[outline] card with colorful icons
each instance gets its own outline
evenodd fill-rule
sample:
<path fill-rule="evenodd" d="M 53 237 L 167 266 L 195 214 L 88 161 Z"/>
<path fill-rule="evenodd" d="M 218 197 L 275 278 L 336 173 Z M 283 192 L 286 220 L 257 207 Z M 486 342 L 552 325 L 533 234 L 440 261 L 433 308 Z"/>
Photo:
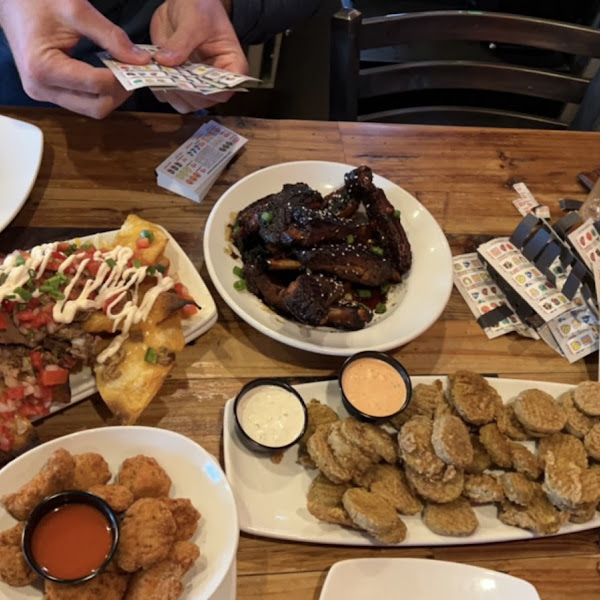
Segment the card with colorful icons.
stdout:
<path fill-rule="evenodd" d="M 198 129 L 192 137 L 185 142 L 156 168 L 158 185 L 199 203 L 231 159 L 246 143 L 247 139 L 214 121 L 210 121 Z"/>
<path fill-rule="evenodd" d="M 568 235 L 568 238 L 586 265 L 590 270 L 594 270 L 594 264 L 600 261 L 600 235 L 592 219 L 588 219 L 580 226 Z"/>
<path fill-rule="evenodd" d="M 561 350 L 564 355 L 571 364 L 599 349 L 599 338 L 598 321 L 594 315 L 587 306 L 583 305 L 575 309 L 548 322 L 548 326 Z"/>

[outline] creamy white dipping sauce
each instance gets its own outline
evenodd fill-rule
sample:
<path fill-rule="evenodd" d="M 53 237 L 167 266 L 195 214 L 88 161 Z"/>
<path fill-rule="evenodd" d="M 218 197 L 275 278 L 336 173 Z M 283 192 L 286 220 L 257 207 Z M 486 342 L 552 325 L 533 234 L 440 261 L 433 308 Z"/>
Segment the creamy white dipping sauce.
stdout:
<path fill-rule="evenodd" d="M 305 424 L 305 414 L 301 401 L 293 394 L 280 386 L 267 384 L 250 389 L 241 397 L 237 405 L 237 415 L 239 423 L 246 434 L 255 441 L 265 446 L 275 448 L 287 445 L 294 441 L 301 433 Z"/>

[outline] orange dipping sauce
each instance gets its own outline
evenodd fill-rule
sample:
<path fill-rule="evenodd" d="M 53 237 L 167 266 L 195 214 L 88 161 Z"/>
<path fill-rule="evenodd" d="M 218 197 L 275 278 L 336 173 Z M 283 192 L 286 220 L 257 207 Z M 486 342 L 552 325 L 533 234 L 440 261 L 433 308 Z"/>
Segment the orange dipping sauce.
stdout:
<path fill-rule="evenodd" d="M 109 554 L 113 540 L 113 536 L 108 519 L 98 510 L 90 505 L 73 503 L 63 505 L 43 516 L 33 532 L 31 546 L 32 555 L 37 564 L 52 577 L 69 580 L 78 579 L 89 575 L 101 567 Z"/>

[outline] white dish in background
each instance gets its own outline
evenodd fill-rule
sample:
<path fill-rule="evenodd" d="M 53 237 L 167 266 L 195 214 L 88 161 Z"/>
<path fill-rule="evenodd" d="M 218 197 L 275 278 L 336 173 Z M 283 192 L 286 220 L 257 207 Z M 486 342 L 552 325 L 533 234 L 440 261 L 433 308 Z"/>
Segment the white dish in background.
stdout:
<path fill-rule="evenodd" d="M 390 598 L 390 590 L 398 590 L 398 598 L 410 598 L 410 600 L 458 600 L 539 600 L 539 596 L 533 585 L 521 579 L 491 570 L 463 564 L 429 559 L 395 558 L 365 558 L 338 562 L 333 565 L 327 575 L 319 600 L 363 600 L 367 598 Z"/>
<path fill-rule="evenodd" d="M 198 528 L 191 540 L 200 547 L 201 557 L 184 577 L 185 591 L 180 600 L 208 600 L 221 585 L 229 572 L 235 559 L 239 533 L 235 503 L 230 486 L 216 459 L 197 444 L 185 436 L 159 428 L 131 426 L 118 426 L 86 430 L 53 440 L 33 449 L 11 462 L 0 471 L 0 489 L 4 493 L 15 491 L 38 472 L 53 452 L 59 448 L 64 448 L 73 453 L 96 452 L 101 454 L 109 464 L 112 474 L 116 474 L 121 463 L 127 458 L 141 454 L 152 457 L 166 470 L 172 481 L 170 498 L 188 497 L 202 515 Z M 41 592 L 33 586 L 15 588 L 0 582 L 0 597 L 15 600 L 41 600 Z M 0 506 L 0 531 L 10 528 L 17 522 Z"/>
<path fill-rule="evenodd" d="M 0 232 L 4 229 L 16 215 L 27 199 L 35 181 L 39 170 L 43 151 L 43 134 L 39 128 L 31 124 L 0 115 Z"/>
<path fill-rule="evenodd" d="M 272 311 L 260 300 L 250 292 L 237 292 L 233 286 L 237 278 L 233 273 L 233 267 L 242 265 L 241 260 L 232 257 L 229 229 L 239 211 L 258 199 L 274 192 L 279 192 L 284 184 L 304 182 L 324 195 L 342 186 L 345 173 L 355 168 L 350 165 L 320 161 L 298 161 L 271 166 L 248 175 L 226 191 L 214 206 L 207 221 L 204 238 L 204 253 L 209 274 L 216 288 L 225 301 L 241 318 L 261 332 L 281 342 L 297 348 L 328 355 L 346 356 L 362 350 L 389 350 L 411 341 L 432 325 L 443 311 L 452 290 L 452 275 L 451 254 L 445 235 L 436 221 L 423 205 L 410 194 L 387 179 L 374 175 L 374 184 L 383 189 L 392 205 L 401 211 L 402 221 L 412 248 L 413 266 L 402 283 L 392 287 L 386 314 L 375 315 L 372 322 L 360 331 L 342 331 L 327 327 L 311 327 L 286 319 Z"/>
<path fill-rule="evenodd" d="M 385 545 L 366 534 L 352 529 L 319 521 L 306 510 L 306 496 L 311 482 L 318 471 L 306 469 L 297 462 L 297 445 L 286 451 L 281 462 L 277 464 L 248 450 L 236 436 L 232 411 L 233 398 L 226 403 L 224 414 L 224 449 L 225 469 L 236 500 L 241 530 L 247 533 L 269 537 L 314 543 L 362 546 L 381 546 Z M 495 505 L 473 507 L 480 523 L 478 529 L 469 537 L 452 537 L 435 534 L 426 527 L 419 516 L 401 516 L 409 531 L 402 546 L 462 545 L 532 539 L 537 536 L 526 530 L 506 525 L 497 520 Z M 313 397 L 333 408 L 341 418 L 348 415 L 342 405 L 337 379 L 294 386 L 307 403 Z M 556 397 L 573 386 L 562 384 L 520 380 L 489 378 L 489 383 L 498 391 L 505 402 L 515 398 L 520 391 L 533 387 L 541 389 Z M 592 529 L 600 526 L 600 516 L 597 512 L 593 520 L 582 524 L 567 523 L 557 535 Z M 413 386 L 419 383 L 432 383 L 438 376 L 415 376 L 411 378 Z"/>

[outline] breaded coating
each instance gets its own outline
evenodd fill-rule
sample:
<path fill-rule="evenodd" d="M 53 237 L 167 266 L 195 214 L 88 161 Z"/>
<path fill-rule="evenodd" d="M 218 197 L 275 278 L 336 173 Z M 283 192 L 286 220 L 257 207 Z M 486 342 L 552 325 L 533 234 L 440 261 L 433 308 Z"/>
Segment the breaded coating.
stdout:
<path fill-rule="evenodd" d="M 119 484 L 109 484 L 105 485 L 96 485 L 89 488 L 89 493 L 99 496 L 108 503 L 111 508 L 117 513 L 124 512 L 134 503 L 134 497 L 132 491 L 128 488 Z"/>
<path fill-rule="evenodd" d="M 499 508 L 498 515 L 499 520 L 508 525 L 527 529 L 539 534 L 548 535 L 557 533 L 562 525 L 568 519 L 568 515 L 560 512 L 552 505 L 543 492 L 540 486 L 533 484 L 535 487 L 533 498 L 528 506 L 520 506 L 508 501 L 502 502 Z"/>
<path fill-rule="evenodd" d="M 437 380 L 432 384 L 428 384 L 418 383 L 412 390 L 411 400 L 406 408 L 399 414 L 389 420 L 389 422 L 395 429 L 400 430 L 403 425 L 416 415 L 421 415 L 426 416 L 432 420 L 439 406 L 446 403 L 441 380 Z"/>
<path fill-rule="evenodd" d="M 499 405 L 496 416 L 496 421 L 499 431 L 514 441 L 525 441 L 530 438 L 516 417 L 514 411 L 514 403 Z"/>
<path fill-rule="evenodd" d="M 341 430 L 343 420 L 339 420 L 331 424 L 327 440 L 330 448 L 339 464 L 344 468 L 352 473 L 352 477 L 356 479 L 370 467 L 375 462 L 379 462 L 379 456 L 374 456 L 371 452 L 368 456 L 359 447 L 348 440 Z"/>
<path fill-rule="evenodd" d="M 103 572 L 92 579 L 86 582 L 79 584 L 60 584 L 49 581 L 45 581 L 45 591 L 44 600 L 122 600 L 124 596 L 129 578 L 128 574 L 121 574 L 113 572 Z"/>
<path fill-rule="evenodd" d="M 442 504 L 428 503 L 423 514 L 423 521 L 430 530 L 439 535 L 458 537 L 463 537 L 471 535 L 478 527 L 478 520 L 473 509 L 467 500 L 463 498 L 458 498 L 451 502 Z"/>
<path fill-rule="evenodd" d="M 542 470 L 540 462 L 537 456 L 532 453 L 526 447 L 519 443 L 513 442 L 509 442 L 510 452 L 513 467 L 516 471 L 521 473 L 531 480 L 536 480 L 540 477 Z"/>
<path fill-rule="evenodd" d="M 580 524 L 585 523 L 591 521 L 595 517 L 596 509 L 596 503 L 590 503 L 586 505 L 583 505 L 579 508 L 565 511 L 568 515 L 570 522 Z"/>
<path fill-rule="evenodd" d="M 180 541 L 189 540 L 195 532 L 201 516 L 200 512 L 194 507 L 189 498 L 178 498 L 176 499 L 168 498 L 163 500 L 171 512 L 176 524 L 175 540 Z"/>
<path fill-rule="evenodd" d="M 465 468 L 465 472 L 473 474 L 480 474 L 492 466 L 492 460 L 484 446 L 481 443 L 476 435 L 471 434 L 470 437 L 471 443 L 473 450 L 473 461 Z"/>
<path fill-rule="evenodd" d="M 471 371 L 459 370 L 449 377 L 449 391 L 450 401 L 461 417 L 469 423 L 476 425 L 482 425 L 493 421 L 497 412 L 498 406 L 503 402 L 496 390 L 480 375 Z"/>
<path fill-rule="evenodd" d="M 588 457 L 584 445 L 581 440 L 569 434 L 560 433 L 556 433 L 540 440 L 538 446 L 538 456 L 540 460 L 542 468 L 545 466 L 546 458 L 551 451 L 557 461 L 563 461 L 569 463 L 574 463 L 584 470 L 588 465 Z"/>
<path fill-rule="evenodd" d="M 444 503 L 453 501 L 460 496 L 464 487 L 464 475 L 463 471 L 450 465 L 446 467 L 444 471 L 434 477 L 427 477 L 421 475 L 408 466 L 406 469 L 406 475 L 409 483 L 419 496 L 427 500 L 437 503 Z"/>
<path fill-rule="evenodd" d="M 532 432 L 543 433 L 541 434 L 559 432 L 566 424 L 567 419 L 565 411 L 554 399 L 551 395 L 538 389 L 527 389 L 520 393 L 514 403 L 514 408 L 515 414 L 519 422 L 528 430 Z"/>
<path fill-rule="evenodd" d="M 404 473 L 396 466 L 384 464 L 379 464 L 371 467 L 371 479 L 369 487 L 370 491 L 387 499 L 398 512 L 407 515 L 412 515 L 420 513 L 423 509 L 423 505 L 419 499 L 413 494 L 409 486 Z"/>
<path fill-rule="evenodd" d="M 574 402 L 574 390 L 569 390 L 561 395 L 557 400 L 564 410 L 567 416 L 567 422 L 565 427 L 566 431 L 582 440 L 584 437 L 598 420 L 597 418 L 588 416 L 578 409 Z"/>
<path fill-rule="evenodd" d="M 587 433 L 584 438 L 584 446 L 589 456 L 596 460 L 600 460 L 600 423 L 596 423 Z"/>
<path fill-rule="evenodd" d="M 479 433 L 479 439 L 491 458 L 493 463 L 502 468 L 512 468 L 512 460 L 510 448 L 510 443 L 507 437 L 499 431 L 498 426 L 494 423 L 490 423 L 480 428 Z"/>
<path fill-rule="evenodd" d="M 372 462 L 379 462 L 381 459 L 390 464 L 395 464 L 398 459 L 398 452 L 397 447 L 391 435 L 383 429 L 372 424 L 368 423 L 364 423 L 352 418 L 348 418 L 341 421 L 340 431 L 348 441 L 358 448 L 365 454 L 372 457 Z"/>
<path fill-rule="evenodd" d="M 432 420 L 424 416 L 415 416 L 410 421 L 403 425 L 398 435 L 398 444 L 400 452 L 400 456 L 406 465 L 420 474 L 424 476 L 434 476 L 442 472 L 446 465 L 436 454 L 432 442 L 433 424 Z"/>
<path fill-rule="evenodd" d="M 485 504 L 495 502 L 501 502 L 504 498 L 504 494 L 502 486 L 494 475 L 486 474 L 471 474 L 465 476 L 464 487 L 462 495 L 475 504 Z"/>
<path fill-rule="evenodd" d="M 37 580 L 39 576 L 28 565 L 21 550 L 21 538 L 24 526 L 24 523 L 20 522 L 13 527 L 0 533 L 0 580 L 14 587 L 20 587 L 28 585 Z"/>
<path fill-rule="evenodd" d="M 352 480 L 352 472 L 344 468 L 336 459 L 328 443 L 329 432 L 332 426 L 331 422 L 330 424 L 319 425 L 312 436 L 308 440 L 307 445 L 307 449 L 312 460 L 326 477 L 334 483 L 343 483 Z"/>
<path fill-rule="evenodd" d="M 321 521 L 353 527 L 355 527 L 354 523 L 343 506 L 342 501 L 343 494 L 351 487 L 348 483 L 337 484 L 333 483 L 320 472 L 312 481 L 307 496 L 307 508 L 311 515 Z"/>
<path fill-rule="evenodd" d="M 143 498 L 136 501 L 126 512 L 120 528 L 120 540 L 116 555 L 116 562 L 121 569 L 127 572 L 133 572 L 140 568 L 145 569 L 167 557 L 171 547 L 175 541 L 177 526 L 171 512 L 167 507 L 163 499 L 153 498 Z"/>
<path fill-rule="evenodd" d="M 316 399 L 311 399 L 309 403 L 306 405 L 308 418 L 305 432 L 299 442 L 298 451 L 298 462 L 307 468 L 317 468 L 314 462 L 309 456 L 306 445 L 308 440 L 313 434 L 318 426 L 335 422 L 338 418 L 337 413 L 329 407 Z"/>
<path fill-rule="evenodd" d="M 7 511 L 16 519 L 22 521 L 26 520 L 29 514 L 38 503 L 46 497 L 65 490 L 71 488 L 75 467 L 75 462 L 73 456 L 63 448 L 59 448 L 48 460 L 42 469 L 27 483 L 22 486 L 17 492 L 8 494 L 2 497 L 2 501 Z"/>
<path fill-rule="evenodd" d="M 156 564 L 145 570 L 139 571 L 132 575 L 124 600 L 175 600 L 180 597 L 184 589 L 181 579 L 184 574 L 197 559 L 200 553 L 199 549 L 196 545 L 189 542 L 177 542 L 173 548 L 169 558 Z"/>
<path fill-rule="evenodd" d="M 469 431 L 461 419 L 448 413 L 435 416 L 433 425 L 431 441 L 437 456 L 443 460 L 446 464 L 453 465 L 460 468 L 464 468 L 473 462 L 473 448 L 470 439 Z"/>
<path fill-rule="evenodd" d="M 578 409 L 582 411 L 586 415 L 594 417 L 600 416 L 600 382 L 596 381 L 583 381 L 578 384 L 574 391 L 573 397 L 574 403 Z"/>
<path fill-rule="evenodd" d="M 342 498 L 343 506 L 357 526 L 367 531 L 377 539 L 388 544 L 394 544 L 402 542 L 406 535 L 406 527 L 397 514 L 395 509 L 385 498 L 361 488 L 351 488 L 345 492 Z"/>
<path fill-rule="evenodd" d="M 523 474 L 515 472 L 505 472 L 500 475 L 500 481 L 505 495 L 510 502 L 524 506 L 528 506 L 532 502 L 537 485 L 525 477 Z"/>
<path fill-rule="evenodd" d="M 155 498 L 168 496 L 171 485 L 171 480 L 165 471 L 154 458 L 141 455 L 126 459 L 122 464 L 116 482 L 129 488 L 132 492 L 135 499 L 151 497 Z"/>
<path fill-rule="evenodd" d="M 73 489 L 82 490 L 87 490 L 93 486 L 106 484 L 112 477 L 107 461 L 100 454 L 94 453 L 85 453 L 81 454 L 73 455 L 75 463 L 75 468 L 73 480 Z"/>

